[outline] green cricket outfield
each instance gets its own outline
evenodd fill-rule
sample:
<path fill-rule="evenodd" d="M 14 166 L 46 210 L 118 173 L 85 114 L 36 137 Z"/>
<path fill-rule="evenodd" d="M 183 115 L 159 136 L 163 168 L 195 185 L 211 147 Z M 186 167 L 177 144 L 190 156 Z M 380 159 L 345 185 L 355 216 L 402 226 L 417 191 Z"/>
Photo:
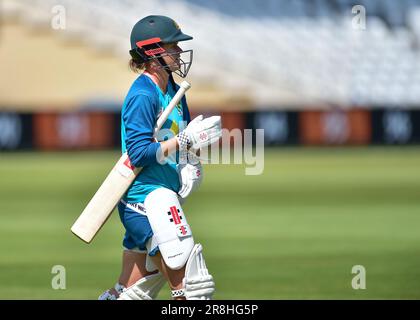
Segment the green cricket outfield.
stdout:
<path fill-rule="evenodd" d="M 353 148 L 287 148 L 266 150 L 264 174 L 257 176 L 245 176 L 245 165 L 204 165 L 205 178 L 202 187 L 183 206 L 197 242 L 202 243 L 207 264 L 215 279 L 217 288 L 214 299 L 420 299 L 420 147 Z M 70 233 L 70 227 L 119 157 L 118 151 L 101 152 L 66 152 L 58 153 L 38 152 L 0 153 L 0 299 L 96 299 L 101 292 L 115 283 L 120 270 L 123 229 L 116 212 L 89 246 Z M 366 289 L 352 289 L 352 268 L 360 264 L 366 269 Z M 52 285 L 55 275 L 51 270 L 58 265 L 65 267 L 65 289 L 54 289 Z M 165 286 L 159 295 L 160 299 L 169 299 L 169 289 Z"/>

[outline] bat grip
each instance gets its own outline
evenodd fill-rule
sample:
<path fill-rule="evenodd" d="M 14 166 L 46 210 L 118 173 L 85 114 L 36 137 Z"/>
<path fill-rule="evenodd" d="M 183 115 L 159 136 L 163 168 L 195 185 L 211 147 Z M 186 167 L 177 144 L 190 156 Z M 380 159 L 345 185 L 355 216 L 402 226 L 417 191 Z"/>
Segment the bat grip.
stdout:
<path fill-rule="evenodd" d="M 168 118 L 170 114 L 173 110 L 174 108 L 179 102 L 185 94 L 185 92 L 191 88 L 191 86 L 187 81 L 183 81 L 180 85 L 179 89 L 168 105 L 163 112 L 157 121 L 156 128 L 155 126 L 154 132 L 154 136 L 159 131 L 164 123 Z"/>

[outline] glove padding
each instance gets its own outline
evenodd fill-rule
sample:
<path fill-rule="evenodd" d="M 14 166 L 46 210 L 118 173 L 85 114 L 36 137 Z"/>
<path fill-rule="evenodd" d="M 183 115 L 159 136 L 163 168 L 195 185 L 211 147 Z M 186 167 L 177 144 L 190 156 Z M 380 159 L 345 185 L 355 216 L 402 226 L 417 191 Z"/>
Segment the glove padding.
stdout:
<path fill-rule="evenodd" d="M 203 115 L 199 115 L 189 123 L 187 127 L 178 135 L 178 140 L 181 151 L 186 151 L 189 147 L 193 150 L 197 150 L 208 146 L 216 142 L 220 139 L 222 135 L 221 124 L 221 116 L 214 116 L 207 118 L 203 119 Z"/>
<path fill-rule="evenodd" d="M 201 184 L 203 177 L 203 169 L 201 164 L 199 160 L 194 157 L 194 160 L 192 160 L 192 155 L 188 154 L 188 163 L 179 163 L 178 168 L 180 183 L 181 187 L 178 193 L 180 199 L 182 199 L 181 202 L 184 202 L 187 197 L 193 192 L 198 189 Z"/>

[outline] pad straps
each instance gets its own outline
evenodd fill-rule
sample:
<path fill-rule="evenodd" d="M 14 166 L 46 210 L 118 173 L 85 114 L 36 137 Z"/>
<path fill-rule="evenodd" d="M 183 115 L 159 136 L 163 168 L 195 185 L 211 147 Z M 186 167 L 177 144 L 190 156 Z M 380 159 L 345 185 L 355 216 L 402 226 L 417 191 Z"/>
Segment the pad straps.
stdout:
<path fill-rule="evenodd" d="M 185 296 L 185 292 L 184 289 L 179 289 L 177 290 L 172 290 L 171 292 L 172 298 L 180 297 L 184 297 Z"/>

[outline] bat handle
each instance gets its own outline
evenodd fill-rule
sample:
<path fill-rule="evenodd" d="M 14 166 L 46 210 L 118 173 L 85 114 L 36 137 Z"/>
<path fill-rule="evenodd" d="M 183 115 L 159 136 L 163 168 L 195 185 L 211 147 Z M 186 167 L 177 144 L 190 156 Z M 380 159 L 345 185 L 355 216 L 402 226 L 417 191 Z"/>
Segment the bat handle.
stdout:
<path fill-rule="evenodd" d="M 185 92 L 191 88 L 191 84 L 186 81 L 183 81 L 180 85 L 180 87 L 177 92 L 163 112 L 157 121 L 156 128 L 155 126 L 154 132 L 154 136 L 159 131 L 164 123 L 168 118 L 170 114 L 174 108 L 179 102 L 182 98 L 184 96 Z"/>

